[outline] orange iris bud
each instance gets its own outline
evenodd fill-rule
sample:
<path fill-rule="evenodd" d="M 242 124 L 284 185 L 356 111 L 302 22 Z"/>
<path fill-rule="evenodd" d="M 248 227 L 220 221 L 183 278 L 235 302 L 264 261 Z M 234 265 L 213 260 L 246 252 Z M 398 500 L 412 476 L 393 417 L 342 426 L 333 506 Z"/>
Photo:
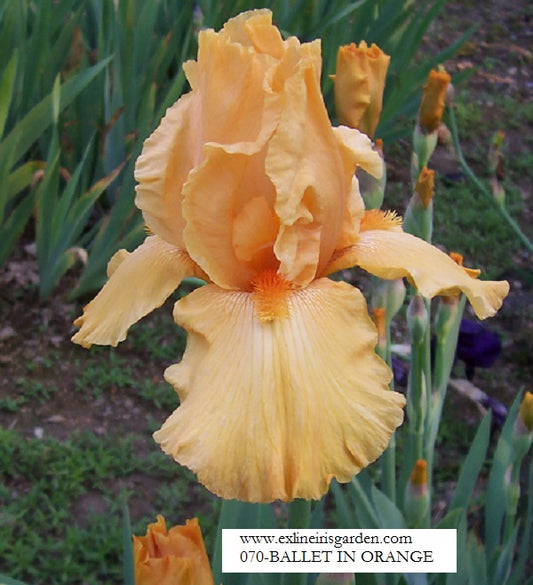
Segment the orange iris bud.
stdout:
<path fill-rule="evenodd" d="M 390 59 L 377 45 L 373 44 L 369 48 L 366 42 L 362 41 L 358 46 L 354 43 L 340 47 L 338 53 L 335 79 L 335 99 L 336 109 L 339 120 L 342 124 L 360 130 L 372 138 L 378 123 L 382 108 L 382 101 L 386 75 Z"/>
<path fill-rule="evenodd" d="M 533 431 L 533 393 L 527 391 L 525 394 L 519 410 L 519 417 L 521 422 L 527 430 L 527 432 L 532 433 Z"/>
<path fill-rule="evenodd" d="M 419 111 L 419 125 L 424 134 L 430 134 L 438 129 L 442 116 L 445 104 L 446 95 L 446 91 L 451 79 L 450 75 L 445 71 L 431 70 L 426 84 L 424 88 L 422 100 Z"/>
<path fill-rule="evenodd" d="M 144 537 L 133 536 L 133 545 L 136 585 L 213 585 L 213 579 L 199 525 L 197 519 L 188 520 L 186 525 L 174 526 L 167 531 L 164 518 L 159 515 L 156 523 L 150 524 Z"/>
<path fill-rule="evenodd" d="M 418 177 L 417 182 L 415 188 L 415 192 L 419 197 L 423 206 L 426 210 L 433 197 L 434 193 L 434 170 L 430 170 L 425 167 L 424 166 Z"/>
<path fill-rule="evenodd" d="M 426 524 L 429 511 L 429 499 L 427 481 L 427 462 L 423 459 L 418 459 L 415 463 L 406 488 L 405 497 L 405 513 L 408 525 L 411 527 L 421 527 Z"/>
<path fill-rule="evenodd" d="M 409 484 L 414 493 L 421 494 L 419 495 L 426 493 L 427 489 L 427 464 L 424 459 L 420 459 L 416 461 L 416 462 L 410 476 Z"/>

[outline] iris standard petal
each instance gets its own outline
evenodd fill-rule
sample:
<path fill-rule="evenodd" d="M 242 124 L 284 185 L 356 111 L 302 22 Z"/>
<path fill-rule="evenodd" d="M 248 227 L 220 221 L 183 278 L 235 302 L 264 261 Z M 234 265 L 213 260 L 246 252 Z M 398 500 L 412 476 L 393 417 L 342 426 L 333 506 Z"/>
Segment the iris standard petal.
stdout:
<path fill-rule="evenodd" d="M 237 34 L 237 29 L 242 28 L 237 35 L 243 43 L 229 35 L 209 30 L 202 31 L 199 36 L 198 60 L 185 64 L 186 75 L 191 78 L 193 85 L 193 94 L 201 101 L 201 132 L 194 139 L 201 144 L 212 142 L 225 145 L 238 144 L 243 142 L 262 143 L 272 134 L 281 106 L 269 102 L 271 95 L 267 90 L 265 79 L 277 60 L 271 55 L 254 51 L 248 32 L 253 28 L 255 20 L 252 16 L 247 22 L 242 18 L 240 26 L 231 27 Z M 278 113 L 271 113 L 271 105 Z"/>
<path fill-rule="evenodd" d="M 187 220 L 184 236 L 189 254 L 207 273 L 212 281 L 224 288 L 233 289 L 237 288 L 247 290 L 257 271 L 256 264 L 274 267 L 273 243 L 279 228 L 279 223 L 272 209 L 274 194 L 272 185 L 262 170 L 265 156 L 251 148 L 250 152 L 230 153 L 220 146 L 211 144 L 205 147 L 206 157 L 202 164 L 192 171 L 184 189 L 183 215 Z M 254 238 L 248 239 L 250 232 L 255 232 Z"/>
<path fill-rule="evenodd" d="M 304 289 L 279 290 L 278 298 L 261 299 L 265 291 L 251 293 L 223 290 L 211 284 L 195 291 L 176 304 L 174 319 L 190 333 L 182 362 L 167 369 L 165 376 L 181 396 L 181 404 L 154 436 L 165 452 L 193 470 L 204 485 L 218 496 L 254 502 L 287 501 L 297 498 L 318 499 L 325 493 L 332 477 L 344 482 L 383 453 L 395 429 L 403 420 L 404 397 L 388 389 L 391 372 L 374 352 L 377 334 L 368 314 L 362 293 L 347 284 L 320 278 Z M 273 304 L 286 305 L 279 311 Z"/>
<path fill-rule="evenodd" d="M 194 91 L 180 98 L 166 113 L 160 125 L 145 142 L 135 169 L 135 177 L 138 182 L 136 204 L 142 210 L 144 219 L 153 232 L 178 247 L 185 248 L 183 233 L 185 222 L 182 212 L 183 188 L 191 171 L 199 166 L 212 151 L 204 147 L 210 143 L 220 145 L 228 152 L 252 154 L 259 151 L 272 134 L 278 121 L 281 110 L 281 97 L 268 90 L 265 79 L 276 61 L 272 54 L 255 52 L 249 34 L 259 37 L 267 35 L 271 41 L 261 40 L 277 53 L 275 35 L 267 32 L 271 29 L 276 32 L 282 45 L 277 29 L 268 24 L 272 16 L 269 11 L 255 11 L 227 23 L 228 29 L 218 34 L 211 30 L 201 31 L 199 38 L 198 60 L 185 62 L 184 69 Z M 211 165 L 210 169 L 216 173 L 218 169 Z M 210 210 L 208 196 L 206 210 Z"/>
<path fill-rule="evenodd" d="M 171 245 L 157 236 L 150 236 L 131 254 L 122 250 L 116 253 L 109 263 L 109 279 L 99 293 L 84 309 L 83 314 L 73 323 L 81 329 L 73 336 L 72 341 L 88 348 L 93 344 L 115 346 L 125 339 L 128 328 L 144 316 L 161 305 L 172 292 L 177 288 L 184 277 L 193 275 L 205 277 L 185 252 Z"/>
<path fill-rule="evenodd" d="M 225 23 L 219 34 L 222 37 L 227 38 L 233 42 L 238 43 L 244 46 L 253 46 L 257 52 L 266 53 L 273 55 L 278 59 L 283 48 L 283 42 L 279 30 L 272 25 L 272 12 L 267 9 L 253 9 L 244 12 L 232 18 Z"/>
<path fill-rule="evenodd" d="M 162 238 L 180 248 L 184 248 L 182 233 L 185 224 L 181 211 L 181 191 L 189 172 L 198 161 L 201 151 L 201 146 L 196 144 L 196 137 L 201 131 L 199 125 L 199 104 L 196 96 L 191 93 L 182 97 L 168 109 L 159 126 L 144 143 L 142 152 L 137 160 L 135 168 L 135 178 L 139 183 L 136 187 L 136 205 L 142 211 L 144 220 L 151 230 Z"/>
<path fill-rule="evenodd" d="M 494 315 L 501 305 L 509 290 L 507 281 L 482 281 L 470 275 L 471 271 L 460 266 L 447 255 L 434 246 L 403 231 L 397 218 L 392 215 L 381 215 L 381 227 L 379 211 L 368 215 L 370 220 L 362 223 L 358 242 L 353 246 L 345 250 L 337 258 L 333 258 L 326 272 L 330 273 L 349 266 L 358 266 L 381 278 L 392 279 L 407 277 L 422 295 L 430 298 L 440 294 L 447 295 L 462 292 L 466 295 L 478 317 L 483 319 Z M 384 229 L 371 229 L 380 227 Z"/>
<path fill-rule="evenodd" d="M 341 126 L 333 129 L 334 134 L 339 144 L 340 152 L 343 159 L 346 176 L 346 184 L 351 184 L 350 192 L 344 210 L 344 215 L 340 233 L 338 237 L 333 255 L 338 251 L 354 244 L 357 240 L 360 222 L 364 215 L 364 202 L 360 193 L 358 181 L 353 171 L 358 167 L 377 178 L 381 176 L 383 172 L 384 164 L 378 152 L 373 150 L 371 141 L 365 134 L 345 126 Z"/>
<path fill-rule="evenodd" d="M 347 181 L 339 146 L 330 123 L 320 90 L 320 69 L 316 59 L 310 57 L 299 62 L 284 83 L 285 102 L 279 125 L 268 146 L 265 169 L 276 189 L 275 210 L 281 225 L 274 249 L 276 256 L 280 261 L 280 273 L 286 278 L 302 286 L 306 286 L 324 266 L 335 247 L 341 226 L 351 186 L 351 178 Z M 306 47 L 306 52 L 313 56 L 313 49 L 319 56 L 320 44 L 310 42 Z"/>

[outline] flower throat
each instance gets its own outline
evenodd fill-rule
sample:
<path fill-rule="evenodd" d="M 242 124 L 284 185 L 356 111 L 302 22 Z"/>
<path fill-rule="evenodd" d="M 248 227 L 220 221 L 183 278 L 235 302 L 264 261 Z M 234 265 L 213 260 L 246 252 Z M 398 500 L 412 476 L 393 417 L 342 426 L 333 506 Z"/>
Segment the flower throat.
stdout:
<path fill-rule="evenodd" d="M 289 316 L 289 309 L 287 299 L 289 291 L 293 289 L 292 283 L 273 270 L 266 270 L 258 274 L 251 282 L 253 294 L 254 307 L 261 322 L 268 322 L 278 318 L 283 318 Z"/>

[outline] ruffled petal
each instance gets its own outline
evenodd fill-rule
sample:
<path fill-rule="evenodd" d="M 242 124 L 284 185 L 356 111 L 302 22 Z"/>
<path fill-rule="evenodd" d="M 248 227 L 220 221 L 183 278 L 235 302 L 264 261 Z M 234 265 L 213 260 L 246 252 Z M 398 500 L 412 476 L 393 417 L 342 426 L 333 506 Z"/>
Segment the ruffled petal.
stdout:
<path fill-rule="evenodd" d="M 447 255 L 427 242 L 402 231 L 398 224 L 390 229 L 376 229 L 362 230 L 359 235 L 359 241 L 331 263 L 328 273 L 350 266 L 356 265 L 381 278 L 392 279 L 407 277 L 422 295 L 431 298 L 437 295 L 447 295 L 462 292 L 466 295 L 478 317 L 483 319 L 494 315 L 501 305 L 509 290 L 509 284 L 505 281 L 482 281 L 472 277 L 468 270 L 458 265 Z"/>
<path fill-rule="evenodd" d="M 161 305 L 172 292 L 177 288 L 184 277 L 193 275 L 204 277 L 202 273 L 185 252 L 175 247 L 156 236 L 149 236 L 144 243 L 131 253 L 120 250 L 110 261 L 109 280 L 98 294 L 84 309 L 83 315 L 73 323 L 81 329 L 72 337 L 72 341 L 88 348 L 93 344 L 115 346 L 126 338 L 128 328 L 144 316 Z"/>
<path fill-rule="evenodd" d="M 338 142 L 344 164 L 347 185 L 351 182 L 351 189 L 344 210 L 344 217 L 333 255 L 338 251 L 354 244 L 358 238 L 360 222 L 364 214 L 364 203 L 359 188 L 359 183 L 353 171 L 358 167 L 378 178 L 383 174 L 383 162 L 378 154 L 372 147 L 370 139 L 364 134 L 359 131 L 343 126 L 332 129 Z"/>
<path fill-rule="evenodd" d="M 274 194 L 272 185 L 264 173 L 264 152 L 227 152 L 224 148 L 212 144 L 206 147 L 206 157 L 203 163 L 192 172 L 184 188 L 183 214 L 187 221 L 184 236 L 189 254 L 205 271 L 213 282 L 224 288 L 233 289 L 237 288 L 247 290 L 257 271 L 257 266 L 265 265 L 274 268 L 273 243 L 279 227 L 279 223 L 273 211 Z M 251 232 L 256 232 L 253 239 L 247 237 Z"/>
<path fill-rule="evenodd" d="M 142 211 L 144 220 L 154 233 L 177 247 L 184 248 L 182 233 L 185 224 L 181 210 L 181 191 L 188 174 L 198 161 L 201 153 L 201 146 L 196 143 L 196 136 L 201 135 L 199 120 L 200 106 L 197 95 L 190 93 L 180 98 L 173 106 L 168 109 L 160 125 L 144 143 L 142 152 L 137 160 L 135 168 L 135 178 L 139 183 L 136 187 L 136 205 Z"/>
<path fill-rule="evenodd" d="M 343 147 L 347 161 L 346 167 L 353 170 L 356 166 L 360 167 L 368 173 L 377 178 L 381 177 L 383 173 L 383 162 L 378 152 L 372 148 L 372 143 L 366 134 L 354 129 L 344 126 L 333 128 L 336 138 Z"/>
<path fill-rule="evenodd" d="M 258 53 L 263 53 L 271 55 L 277 58 L 281 57 L 283 50 L 283 42 L 280 32 L 276 27 L 272 25 L 272 12 L 267 9 L 257 9 L 244 12 L 229 20 L 224 26 L 220 33 L 220 36 L 227 37 L 233 42 L 241 44 L 244 46 L 253 46 Z"/>
<path fill-rule="evenodd" d="M 275 37 L 280 32 L 270 24 L 272 14 L 267 11 L 253 11 L 230 21 L 219 35 L 212 30 L 201 31 L 199 38 L 198 60 L 185 62 L 184 69 L 193 89 L 168 109 L 160 125 L 144 143 L 143 150 L 136 164 L 135 177 L 139 184 L 136 188 L 136 205 L 142 210 L 144 219 L 154 233 L 180 248 L 185 248 L 183 233 L 185 222 L 182 212 L 183 188 L 191 170 L 199 166 L 211 152 L 205 145 L 211 143 L 221 145 L 228 152 L 252 154 L 259 151 L 271 135 L 278 121 L 281 110 L 281 95 L 269 91 L 265 80 L 276 65 L 276 59 L 270 54 L 255 52 L 250 34 L 273 51 L 277 52 Z M 205 204 L 208 209 L 209 201 L 208 196 Z"/>
<path fill-rule="evenodd" d="M 275 211 L 280 220 L 281 227 L 274 249 L 276 256 L 280 261 L 280 274 L 300 286 L 306 286 L 324 266 L 334 249 L 342 223 L 344 209 L 347 204 L 354 167 L 348 179 L 337 139 L 332 129 L 322 98 L 319 81 L 320 69 L 315 59 L 309 58 L 299 62 L 284 83 L 285 104 L 277 130 L 269 143 L 266 161 L 266 171 L 276 189 Z M 319 45 L 312 43 L 307 48 L 307 52 L 319 51 Z"/>
<path fill-rule="evenodd" d="M 150 524 L 144 537 L 133 536 L 133 549 L 136 585 L 213 585 L 213 580 L 208 558 L 197 519 L 187 520 L 186 525 L 174 526 L 167 530 L 163 516 L 158 516 L 157 523 Z"/>
<path fill-rule="evenodd" d="M 261 302 L 253 293 L 225 291 L 212 284 L 197 290 L 175 304 L 175 320 L 190 333 L 182 362 L 167 369 L 165 376 L 180 394 L 181 404 L 154 436 L 166 452 L 198 474 L 198 478 L 209 490 L 222 497 L 254 502 L 267 502 L 277 499 L 288 501 L 297 498 L 318 499 L 325 493 L 332 478 L 345 482 L 382 453 L 395 429 L 403 420 L 404 397 L 388 389 L 391 372 L 374 352 L 377 336 L 361 293 L 346 283 L 320 279 L 304 289 L 280 291 L 288 311 L 276 311 L 277 317 L 260 320 Z"/>
<path fill-rule="evenodd" d="M 269 83 L 283 65 L 284 43 L 277 28 L 272 25 L 272 13 L 267 10 L 251 10 L 243 13 L 228 21 L 219 33 L 209 30 L 200 31 L 199 38 L 198 60 L 185 63 L 184 68 L 194 91 L 201 95 L 201 115 L 203 130 L 202 135 L 195 138 L 203 144 L 210 143 L 222 144 L 227 151 L 242 152 L 246 142 L 257 151 L 269 139 L 278 121 L 282 106 L 282 92 L 271 87 Z"/>

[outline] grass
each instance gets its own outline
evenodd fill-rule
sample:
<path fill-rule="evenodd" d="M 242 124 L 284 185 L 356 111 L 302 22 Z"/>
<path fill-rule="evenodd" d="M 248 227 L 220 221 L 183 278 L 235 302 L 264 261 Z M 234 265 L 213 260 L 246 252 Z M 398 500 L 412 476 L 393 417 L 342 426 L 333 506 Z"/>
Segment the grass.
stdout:
<path fill-rule="evenodd" d="M 3 430 L 0 434 L 0 475 L 2 482 L 0 492 L 1 519 L 0 528 L 0 572 L 34 583 L 85 583 L 121 583 L 121 515 L 119 503 L 122 493 L 129 499 L 134 532 L 143 533 L 148 522 L 154 521 L 157 513 L 163 513 L 170 522 L 183 521 L 183 509 L 195 507 L 203 512 L 199 515 L 208 526 L 214 524 L 205 520 L 213 517 L 212 502 L 205 492 L 191 480 L 191 476 L 154 449 L 141 456 L 136 434 L 122 437 L 100 437 L 88 432 L 75 433 L 67 440 L 29 438 L 15 431 Z M 148 486 L 158 486 L 144 500 L 152 502 L 150 511 L 140 506 L 141 498 L 138 491 L 143 479 Z M 213 530 L 208 530 L 207 534 L 211 541 L 214 537 Z"/>
<path fill-rule="evenodd" d="M 216 510 L 218 505 L 207 491 L 195 481 L 192 473 L 176 464 L 158 449 L 150 435 L 178 404 L 176 392 L 161 379 L 164 366 L 178 360 L 184 348 L 184 333 L 172 322 L 170 302 L 147 322 L 133 328 L 127 342 L 117 349 L 94 347 L 89 351 L 74 348 L 67 342 L 25 362 L 10 394 L 0 399 L 0 412 L 24 417 L 28 410 L 48 407 L 53 403 L 66 417 L 97 408 L 98 412 L 113 397 L 115 409 L 102 419 L 101 429 L 73 432 L 65 438 L 55 438 L 45 421 L 35 421 L 46 429 L 42 434 L 0 428 L 0 573 L 35 584 L 79 584 L 104 582 L 110 585 L 122 582 L 122 545 L 120 500 L 124 496 L 128 500 L 133 533 L 144 534 L 148 523 L 155 521 L 157 514 L 163 514 L 169 524 L 181 523 L 193 516 L 199 517 L 208 545 L 212 550 L 216 533 Z M 126 428 L 119 427 L 121 414 L 129 408 L 140 413 Z M 70 379 L 58 385 L 57 372 L 66 361 Z M 150 377 L 148 365 L 153 365 L 155 375 Z"/>
<path fill-rule="evenodd" d="M 444 246 L 446 250 L 460 252 L 464 257 L 466 266 L 480 268 L 485 279 L 496 279 L 503 276 L 506 267 L 512 265 L 513 257 L 521 244 L 507 224 L 505 224 L 497 210 L 487 204 L 480 194 L 474 191 L 471 185 L 464 182 L 454 185 L 447 185 L 440 181 L 436 188 L 436 197 L 434 210 L 435 226 L 434 241 Z M 514 189 L 508 192 L 508 208 L 516 210 L 521 207 L 518 191 Z"/>
<path fill-rule="evenodd" d="M 42 440 L 26 438 L 13 431 L 4 431 L 1 436 L 2 452 L 9 456 L 2 459 L 1 471 L 7 490 L 2 499 L 3 518 L 0 548 L 0 568 L 14 577 L 39 582 L 43 575 L 50 574 L 54 563 L 53 573 L 58 583 L 74 582 L 83 574 L 96 579 L 104 571 L 112 577 L 117 575 L 117 570 L 104 560 L 117 551 L 118 541 L 113 536 L 112 514 L 103 515 L 98 523 L 94 517 L 89 530 L 85 530 L 84 541 L 77 539 L 77 547 L 66 546 L 67 553 L 57 567 L 57 550 L 61 541 L 72 544 L 80 530 L 72 520 L 70 506 L 90 489 L 106 493 L 105 480 L 109 477 L 123 477 L 132 466 L 135 459 L 131 445 L 127 440 L 106 442 L 86 434 L 77 435 L 63 443 L 53 439 Z M 96 564 L 85 559 L 84 551 L 94 547 L 105 533 L 111 539 L 103 542 L 101 547 L 93 548 L 93 557 L 99 558 Z"/>

